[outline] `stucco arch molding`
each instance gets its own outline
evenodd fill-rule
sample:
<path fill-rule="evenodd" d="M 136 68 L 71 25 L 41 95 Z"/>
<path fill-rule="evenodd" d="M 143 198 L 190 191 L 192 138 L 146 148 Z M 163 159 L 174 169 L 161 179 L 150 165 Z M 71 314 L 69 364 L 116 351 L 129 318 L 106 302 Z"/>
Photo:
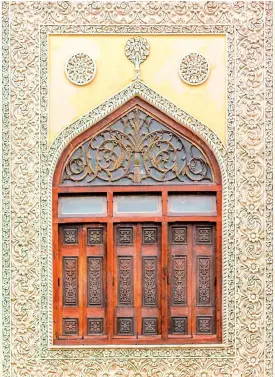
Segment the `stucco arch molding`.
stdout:
<path fill-rule="evenodd" d="M 215 154 L 221 170 L 223 185 L 223 284 L 223 344 L 230 344 L 232 339 L 228 332 L 229 328 L 233 329 L 232 324 L 229 327 L 228 318 L 228 299 L 227 294 L 229 281 L 233 281 L 234 277 L 228 275 L 227 263 L 230 252 L 227 245 L 228 233 L 228 225 L 227 221 L 228 215 L 228 193 L 231 187 L 228 187 L 227 158 L 227 151 L 226 147 L 219 138 L 210 128 L 193 117 L 180 108 L 175 105 L 139 80 L 137 80 L 107 100 L 81 117 L 61 131 L 50 146 L 48 152 L 48 180 L 47 184 L 48 200 L 48 241 L 49 259 L 48 261 L 49 275 L 52 276 L 51 246 L 52 244 L 52 215 L 51 211 L 52 205 L 52 182 L 55 169 L 60 156 L 67 145 L 76 137 L 84 131 L 92 126 L 102 119 L 109 115 L 122 105 L 136 96 L 140 97 L 154 106 L 178 122 L 191 130 L 205 141 Z M 49 344 L 52 344 L 51 333 L 52 335 L 52 309 L 51 311 L 52 296 L 51 287 L 49 287 Z"/>

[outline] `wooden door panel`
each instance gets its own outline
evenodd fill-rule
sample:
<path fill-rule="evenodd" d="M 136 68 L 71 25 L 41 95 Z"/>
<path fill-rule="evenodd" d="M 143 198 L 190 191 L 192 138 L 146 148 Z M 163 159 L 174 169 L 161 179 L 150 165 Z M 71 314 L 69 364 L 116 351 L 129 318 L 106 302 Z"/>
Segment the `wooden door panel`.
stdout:
<path fill-rule="evenodd" d="M 117 284 L 118 288 L 117 293 L 117 306 L 133 306 L 134 302 L 133 281 L 133 262 L 134 256 L 117 256 L 117 269 L 118 273 L 117 278 Z"/>
<path fill-rule="evenodd" d="M 69 338 L 72 339 L 82 337 L 83 331 L 83 320 L 82 316 L 83 310 L 83 306 L 82 283 L 80 277 L 80 273 L 82 266 L 81 255 L 81 251 L 83 235 L 81 226 L 75 225 L 73 226 L 67 225 L 59 228 L 59 271 L 58 276 L 59 298 L 60 305 L 59 310 L 58 333 L 59 339 Z"/>
<path fill-rule="evenodd" d="M 158 303 L 158 260 L 157 256 L 142 256 L 142 307 L 157 307 Z"/>
<path fill-rule="evenodd" d="M 106 282 L 107 276 L 106 271 L 107 267 L 106 248 L 106 238 L 107 240 L 106 227 L 104 224 L 98 224 L 88 224 L 83 226 L 84 230 L 84 243 L 83 262 L 84 266 L 82 278 L 84 282 L 84 336 L 95 340 L 107 334 L 107 318 L 106 314 L 107 310 L 106 303 L 106 291 L 107 287 Z"/>
<path fill-rule="evenodd" d="M 136 249 L 137 229 L 136 225 L 130 224 L 119 224 L 114 226 L 114 256 L 115 260 L 114 287 L 113 293 L 115 298 L 114 329 L 114 338 L 123 337 L 130 338 L 134 336 L 137 330 L 136 311 L 136 299 L 137 301 L 136 287 L 134 287 L 137 277 L 137 264 Z"/>
<path fill-rule="evenodd" d="M 61 225 L 59 231 L 59 254 L 58 258 L 59 274 L 58 294 L 60 305 L 57 327 L 57 339 L 75 341 L 82 340 L 95 344 L 112 343 L 117 344 L 152 343 L 180 343 L 192 338 L 196 343 L 203 339 L 210 341 L 216 337 L 216 234 L 215 225 L 210 223 L 186 223 L 158 224 L 157 223 L 133 223 L 109 224 L 108 228 L 112 234 L 107 235 L 107 224 L 97 223 L 81 225 Z M 113 248 L 108 247 L 108 261 L 113 261 L 112 266 L 107 265 L 107 239 L 112 241 Z M 167 301 L 168 315 L 164 316 Z M 107 299 L 107 280 L 108 282 L 108 302 Z M 167 262 L 162 262 L 163 255 Z"/>
<path fill-rule="evenodd" d="M 143 223 L 139 224 L 141 238 L 141 243 L 137 246 L 140 250 L 140 259 L 141 263 L 140 279 L 142 287 L 140 307 L 139 310 L 139 329 L 138 334 L 139 338 L 151 336 L 156 336 L 161 334 L 161 314 L 160 310 L 161 306 L 161 292 L 162 288 L 161 283 L 161 260 L 160 255 L 161 247 L 160 249 L 161 241 L 161 228 L 158 224 Z"/>
<path fill-rule="evenodd" d="M 196 287 L 193 291 L 194 295 L 194 306 L 192 316 L 193 316 L 192 327 L 194 334 L 199 335 L 212 335 L 216 333 L 216 313 L 215 294 L 216 268 L 215 264 L 216 248 L 216 244 L 215 225 L 210 223 L 208 224 L 199 224 L 193 225 L 193 264 L 196 275 Z"/>
<path fill-rule="evenodd" d="M 185 223 L 178 223 L 176 224 L 170 224 L 168 229 L 169 235 L 168 260 L 169 267 L 168 270 L 168 283 L 169 303 L 168 330 L 169 336 L 185 336 L 191 333 L 191 303 L 190 288 L 192 284 L 192 265 L 191 261 L 192 257 L 192 227 Z"/>

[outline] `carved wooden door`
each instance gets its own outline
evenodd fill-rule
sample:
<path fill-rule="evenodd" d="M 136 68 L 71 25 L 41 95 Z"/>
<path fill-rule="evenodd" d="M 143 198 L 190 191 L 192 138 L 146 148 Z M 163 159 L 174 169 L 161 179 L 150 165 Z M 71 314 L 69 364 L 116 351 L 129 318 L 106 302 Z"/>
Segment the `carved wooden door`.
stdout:
<path fill-rule="evenodd" d="M 177 223 L 169 226 L 169 251 L 168 255 L 169 263 L 169 270 L 168 289 L 170 298 L 169 303 L 169 325 L 168 323 L 170 337 L 188 336 L 193 338 L 197 335 L 210 335 L 215 333 L 215 244 L 215 226 L 207 224 L 195 224 Z"/>
<path fill-rule="evenodd" d="M 60 229 L 58 262 L 61 279 L 58 284 L 59 300 L 59 322 L 56 327 L 58 339 L 69 339 L 78 344 L 79 339 L 101 344 L 108 342 L 130 344 L 151 342 L 156 343 L 181 343 L 186 337 L 193 341 L 203 336 L 209 339 L 216 337 L 216 286 L 215 245 L 216 231 L 214 223 L 185 223 L 181 222 L 169 223 L 155 223 L 149 222 L 109 224 L 98 223 L 77 225 L 62 225 Z"/>
<path fill-rule="evenodd" d="M 156 337 L 160 337 L 161 332 L 160 313 L 161 302 L 160 267 L 160 242 L 161 238 L 159 225 L 154 224 L 120 224 L 115 227 L 115 280 L 114 284 L 115 304 L 115 311 L 116 337 L 139 338 L 145 337 L 149 335 Z"/>

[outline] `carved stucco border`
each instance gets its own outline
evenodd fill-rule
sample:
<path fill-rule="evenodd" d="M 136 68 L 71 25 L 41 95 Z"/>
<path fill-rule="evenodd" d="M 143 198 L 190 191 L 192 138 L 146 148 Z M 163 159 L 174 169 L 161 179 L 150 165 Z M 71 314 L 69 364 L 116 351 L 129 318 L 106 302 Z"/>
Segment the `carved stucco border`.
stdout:
<path fill-rule="evenodd" d="M 117 376 L 170 375 L 193 376 L 272 376 L 272 219 L 272 136 L 272 3 L 260 1 L 254 2 L 208 2 L 204 3 L 180 2 L 161 3 L 155 2 L 126 2 L 122 5 L 115 3 L 25 2 L 6 2 L 3 6 L 3 87 L 3 240 L 3 331 L 4 377 L 12 375 L 29 376 Z M 227 159 L 228 179 L 236 182 L 236 192 L 237 228 L 230 231 L 236 234 L 236 246 L 237 290 L 236 309 L 237 317 L 236 358 L 203 358 L 199 349 L 196 358 L 178 359 L 174 349 L 162 360 L 153 351 L 149 358 L 143 350 L 128 350 L 118 358 L 107 350 L 107 354 L 101 353 L 101 358 L 90 359 L 90 351 L 83 352 L 84 359 L 71 359 L 69 363 L 59 354 L 58 360 L 46 359 L 39 346 L 39 328 L 47 334 L 46 323 L 41 323 L 39 300 L 44 308 L 44 297 L 39 294 L 44 282 L 39 280 L 40 260 L 47 257 L 47 250 L 41 249 L 38 254 L 39 242 L 37 235 L 39 231 L 39 178 L 48 161 L 42 161 L 41 170 L 37 163 L 39 158 L 38 130 L 39 112 L 39 59 L 43 59 L 39 47 L 39 25 L 50 24 L 54 25 L 69 24 L 97 24 L 107 30 L 115 23 L 126 30 L 128 24 L 140 24 L 141 33 L 151 28 L 169 34 L 171 26 L 179 27 L 194 23 L 223 25 L 230 23 L 235 26 L 237 44 L 236 69 L 233 74 L 238 80 L 232 94 L 236 96 L 237 112 L 234 121 L 237 128 L 235 150 L 236 170 L 232 169 L 231 161 Z M 252 290 L 259 292 L 256 302 L 251 298 Z M 47 138 L 41 134 L 40 148 Z M 71 353 L 72 358 L 78 354 Z"/>
<path fill-rule="evenodd" d="M 41 216 L 48 216 L 48 229 L 45 229 L 44 218 L 41 223 L 41 241 L 48 239 L 48 244 L 41 244 L 42 249 L 48 250 L 48 265 L 42 263 L 41 270 L 42 290 L 41 295 L 43 299 L 41 308 L 43 328 L 48 328 L 48 340 L 42 329 L 41 334 L 42 353 L 44 357 L 56 357 L 62 353 L 63 357 L 72 357 L 72 353 L 78 357 L 84 357 L 88 352 L 90 357 L 98 357 L 103 354 L 114 354 L 118 357 L 128 357 L 126 350 L 132 347 L 131 358 L 135 354 L 139 358 L 141 348 L 146 356 L 150 356 L 153 352 L 160 357 L 197 357 L 199 348 L 201 357 L 217 356 L 219 355 L 223 357 L 232 356 L 234 350 L 228 348 L 233 346 L 235 337 L 234 306 L 234 269 L 228 270 L 228 260 L 234 260 L 233 243 L 228 243 L 229 238 L 234 240 L 234 234 L 229 234 L 228 229 L 234 227 L 234 216 L 230 220 L 232 224 L 228 224 L 228 196 L 234 198 L 234 186 L 228 185 L 227 172 L 227 153 L 222 143 L 215 133 L 206 126 L 192 117 L 144 84 L 138 81 L 126 88 L 80 118 L 60 133 L 53 143 L 49 151 L 46 150 L 46 145 L 41 149 L 42 163 L 48 153 L 49 165 L 45 175 L 41 176 L 42 185 L 47 191 L 41 191 Z M 52 233 L 51 224 L 52 220 L 51 205 L 52 178 L 56 164 L 63 150 L 72 139 L 136 95 L 140 96 L 182 124 L 186 125 L 205 140 L 215 153 L 220 164 L 223 178 L 223 323 L 223 346 L 210 347 L 204 346 L 191 347 L 186 346 L 182 347 L 168 346 L 160 348 L 156 346 L 150 347 L 141 346 L 131 347 L 90 347 L 90 351 L 74 350 L 78 347 L 66 347 L 71 349 L 62 350 L 57 346 L 58 352 L 47 352 L 47 341 L 50 348 L 53 342 L 52 331 L 52 267 Z M 41 117 L 41 134 L 46 135 L 47 131 L 47 99 L 48 94 L 46 88 L 48 63 L 48 42 L 50 34 L 105 34 L 140 33 L 140 26 L 127 26 L 124 31 L 121 27 L 109 25 L 108 31 L 95 25 L 83 26 L 59 26 L 43 25 L 40 29 L 41 45 L 41 74 L 41 103 L 46 104 L 43 108 L 46 115 Z M 222 34 L 226 36 L 228 61 L 228 75 L 227 81 L 234 87 L 234 55 L 234 29 L 231 25 L 215 26 L 195 25 L 193 26 L 169 27 L 170 33 L 187 34 Z M 234 119 L 234 98 L 232 91 L 228 91 L 228 119 Z M 232 156 L 233 150 L 234 131 L 233 123 L 229 121 L 227 125 L 227 138 L 233 142 L 228 146 Z M 48 306 L 43 306 L 48 293 Z M 147 33 L 156 34 L 150 27 Z M 232 292 L 229 297 L 227 291 Z M 171 356 L 171 347 L 174 351 Z"/>

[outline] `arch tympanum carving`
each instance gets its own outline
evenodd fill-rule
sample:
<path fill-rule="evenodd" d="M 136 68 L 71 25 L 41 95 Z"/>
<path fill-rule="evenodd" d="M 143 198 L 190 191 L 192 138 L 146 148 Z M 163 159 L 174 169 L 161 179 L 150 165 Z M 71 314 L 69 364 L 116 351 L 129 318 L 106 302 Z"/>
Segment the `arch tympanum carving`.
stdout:
<path fill-rule="evenodd" d="M 63 163 L 61 176 L 56 184 L 65 185 L 77 185 L 81 186 L 115 184 L 119 185 L 136 184 L 146 185 L 151 184 L 220 183 L 221 179 L 218 165 L 213 154 L 204 142 L 185 127 L 181 126 L 163 113 L 139 98 L 135 98 L 113 113 L 113 122 L 102 121 L 75 139 L 63 154 Z"/>

